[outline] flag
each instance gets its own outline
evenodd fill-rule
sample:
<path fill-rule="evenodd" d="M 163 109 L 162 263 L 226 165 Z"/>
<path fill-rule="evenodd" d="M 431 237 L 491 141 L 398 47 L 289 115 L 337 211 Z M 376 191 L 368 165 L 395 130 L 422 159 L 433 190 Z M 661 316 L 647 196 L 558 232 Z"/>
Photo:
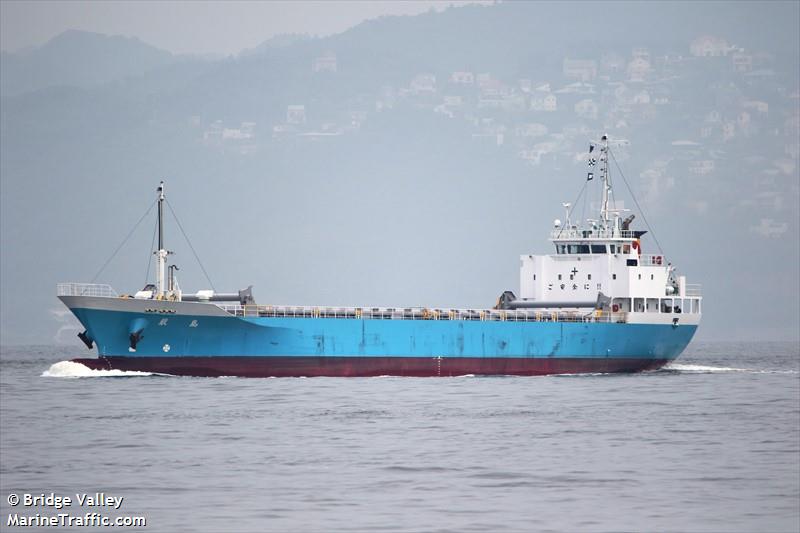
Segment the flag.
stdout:
<path fill-rule="evenodd" d="M 595 146 L 592 144 L 590 144 L 589 151 L 590 155 L 591 154 Z"/>
<path fill-rule="evenodd" d="M 589 167 L 593 167 L 597 162 L 596 158 L 592 157 L 590 159 L 589 157 L 588 163 Z"/>
<path fill-rule="evenodd" d="M 592 180 L 594 176 L 592 172 L 589 172 L 587 175 L 587 181 L 588 181 Z"/>

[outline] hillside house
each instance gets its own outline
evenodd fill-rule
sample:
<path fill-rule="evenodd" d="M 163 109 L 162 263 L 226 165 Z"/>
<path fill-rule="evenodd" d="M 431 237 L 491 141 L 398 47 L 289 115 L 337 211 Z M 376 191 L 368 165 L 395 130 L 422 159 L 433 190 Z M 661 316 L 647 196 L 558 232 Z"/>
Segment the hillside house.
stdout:
<path fill-rule="evenodd" d="M 733 139 L 736 134 L 736 123 L 732 121 L 728 121 L 722 124 L 722 137 L 723 141 L 727 141 Z"/>
<path fill-rule="evenodd" d="M 765 115 L 769 112 L 769 105 L 767 102 L 756 100 L 748 100 L 743 102 L 742 103 L 742 107 L 746 109 L 752 110 L 760 114 Z"/>
<path fill-rule="evenodd" d="M 532 96 L 529 108 L 533 111 L 552 112 L 557 111 L 557 97 L 553 94 L 547 94 L 540 96 Z"/>
<path fill-rule="evenodd" d="M 327 72 L 336 73 L 338 68 L 337 65 L 337 59 L 336 54 L 330 51 L 327 51 L 320 56 L 314 59 L 312 65 L 312 70 L 314 73 Z"/>
<path fill-rule="evenodd" d="M 725 39 L 707 35 L 703 35 L 692 41 L 690 45 L 690 53 L 696 57 L 713 57 L 726 56 L 729 52 L 731 48 Z"/>
<path fill-rule="evenodd" d="M 431 94 L 436 93 L 436 79 L 435 75 L 427 73 L 422 73 L 415 76 L 410 85 L 411 94 Z"/>
<path fill-rule="evenodd" d="M 731 55 L 732 66 L 734 71 L 744 73 L 751 72 L 753 69 L 753 55 L 741 52 L 737 52 Z"/>
<path fill-rule="evenodd" d="M 306 123 L 306 113 L 304 105 L 289 105 L 287 108 L 286 123 L 295 125 L 304 124 Z"/>
<path fill-rule="evenodd" d="M 690 173 L 699 176 L 704 176 L 713 173 L 715 166 L 715 162 L 712 160 L 697 160 L 689 163 L 689 167 L 688 169 Z"/>
<path fill-rule="evenodd" d="M 562 70 L 565 77 L 576 79 L 582 81 L 591 81 L 596 77 L 598 68 L 596 60 L 575 59 L 565 58 L 563 61 Z"/>
<path fill-rule="evenodd" d="M 627 72 L 628 80 L 632 82 L 642 82 L 647 79 L 652 71 L 651 65 L 649 61 L 638 56 L 629 62 L 627 68 Z"/>
<path fill-rule="evenodd" d="M 634 47 L 631 54 L 632 59 L 642 59 L 650 63 L 651 61 L 651 55 L 649 49 L 644 47 Z"/>
<path fill-rule="evenodd" d="M 527 138 L 534 138 L 543 136 L 548 134 L 548 128 L 544 124 L 538 123 L 529 123 L 518 126 L 516 133 L 517 133 L 517 136 Z"/>
<path fill-rule="evenodd" d="M 577 102 L 574 106 L 575 114 L 579 117 L 587 119 L 597 119 L 598 113 L 598 105 L 591 99 L 584 99 Z"/>
<path fill-rule="evenodd" d="M 641 105 L 644 104 L 650 104 L 651 102 L 650 94 L 647 90 L 642 90 L 637 92 L 633 96 L 632 103 Z"/>
<path fill-rule="evenodd" d="M 455 84 L 468 85 L 473 85 L 475 82 L 475 77 L 472 72 L 464 71 L 456 71 L 451 74 L 450 78 L 450 82 Z"/>
<path fill-rule="evenodd" d="M 788 228 L 788 224 L 785 222 L 778 222 L 770 218 L 762 218 L 757 226 L 751 226 L 750 231 L 767 238 L 778 238 L 787 232 Z"/>

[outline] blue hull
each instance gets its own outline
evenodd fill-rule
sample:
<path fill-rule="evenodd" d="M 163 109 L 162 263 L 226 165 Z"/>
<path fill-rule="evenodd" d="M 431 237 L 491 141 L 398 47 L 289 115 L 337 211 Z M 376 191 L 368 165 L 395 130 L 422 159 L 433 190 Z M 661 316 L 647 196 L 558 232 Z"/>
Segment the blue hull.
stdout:
<path fill-rule="evenodd" d="M 72 308 L 96 343 L 100 357 L 92 366 L 196 375 L 384 375 L 530 374 L 631 371 L 657 368 L 678 357 L 696 332 L 696 325 L 642 324 L 598 322 L 516 322 L 468 320 L 415 320 L 175 315 L 169 316 L 83 308 Z M 143 331 L 135 352 L 129 352 L 129 335 L 135 330 Z"/>

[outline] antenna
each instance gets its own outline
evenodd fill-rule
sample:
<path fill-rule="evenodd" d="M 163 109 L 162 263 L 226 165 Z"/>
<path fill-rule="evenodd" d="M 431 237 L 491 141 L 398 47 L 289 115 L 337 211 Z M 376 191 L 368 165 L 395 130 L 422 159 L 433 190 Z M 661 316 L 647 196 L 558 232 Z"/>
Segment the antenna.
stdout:
<path fill-rule="evenodd" d="M 566 225 L 568 228 L 571 226 L 570 215 L 570 211 L 571 203 L 562 203 L 562 207 L 566 208 L 565 209 L 565 217 Z"/>

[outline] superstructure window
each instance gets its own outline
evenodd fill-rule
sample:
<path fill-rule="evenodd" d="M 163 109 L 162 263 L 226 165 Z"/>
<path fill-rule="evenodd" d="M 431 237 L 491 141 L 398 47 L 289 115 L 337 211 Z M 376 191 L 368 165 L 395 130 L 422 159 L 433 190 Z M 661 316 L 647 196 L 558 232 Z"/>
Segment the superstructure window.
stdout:
<path fill-rule="evenodd" d="M 615 280 L 617 279 L 617 275 L 616 274 L 612 274 L 612 279 Z"/>
<path fill-rule="evenodd" d="M 592 275 L 590 274 L 589 273 L 587 279 L 590 280 L 592 279 Z"/>
<path fill-rule="evenodd" d="M 582 254 L 588 254 L 592 253 L 597 254 L 606 254 L 606 245 L 575 244 L 556 244 L 556 254 L 569 254 L 573 255 Z"/>
<path fill-rule="evenodd" d="M 562 279 L 562 275 L 560 274 L 558 274 L 558 280 L 561 281 Z"/>
<path fill-rule="evenodd" d="M 610 249 L 610 253 L 612 254 L 616 254 L 616 246 L 615 244 L 611 244 L 610 246 L 609 244 Z"/>

